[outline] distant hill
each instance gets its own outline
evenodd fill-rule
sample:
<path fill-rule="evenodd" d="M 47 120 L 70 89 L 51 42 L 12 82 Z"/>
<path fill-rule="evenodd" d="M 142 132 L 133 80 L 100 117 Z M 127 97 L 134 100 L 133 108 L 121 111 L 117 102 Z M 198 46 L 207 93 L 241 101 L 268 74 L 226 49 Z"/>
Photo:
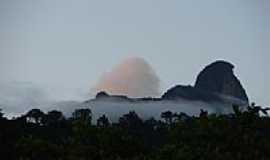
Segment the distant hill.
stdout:
<path fill-rule="evenodd" d="M 173 100 L 184 99 L 193 101 L 216 102 L 230 101 L 239 105 L 248 104 L 249 102 L 246 92 L 242 85 L 238 79 L 234 74 L 233 70 L 234 66 L 231 63 L 223 61 L 217 61 L 205 67 L 200 73 L 197 78 L 195 85 L 193 86 L 176 85 L 176 86 L 169 89 L 159 98 L 130 98 L 126 96 L 122 95 L 110 95 L 105 92 L 101 92 L 96 95 L 95 101 L 105 101 L 103 100 L 110 101 L 126 101 L 130 102 L 147 101 L 152 101 Z"/>
<path fill-rule="evenodd" d="M 168 90 L 162 97 L 162 99 L 173 100 L 181 98 L 192 100 L 211 101 L 220 101 L 224 100 L 224 97 L 235 100 L 237 102 L 238 100 L 240 104 L 248 104 L 249 102 L 247 95 L 245 90 L 238 79 L 234 74 L 233 70 L 234 66 L 231 63 L 223 61 L 217 61 L 205 67 L 199 74 L 196 81 L 195 86 L 188 86 L 178 85 Z"/>
<path fill-rule="evenodd" d="M 198 76 L 194 87 L 197 89 L 204 90 L 210 92 L 227 95 L 230 96 L 241 99 L 242 100 L 247 102 L 249 101 L 245 90 L 239 80 L 235 75 L 233 71 L 234 67 L 235 66 L 230 63 L 225 61 L 217 61 L 207 66 L 202 70 Z"/>
<path fill-rule="evenodd" d="M 148 97 L 140 98 L 130 98 L 124 95 L 110 95 L 105 92 L 99 92 L 95 98 L 82 102 L 70 101 L 58 102 L 32 106 L 38 108 L 42 108 L 49 111 L 52 108 L 60 110 L 66 115 L 69 116 L 74 109 L 79 108 L 90 108 L 96 117 L 92 117 L 95 119 L 104 114 L 105 114 L 110 118 L 114 120 L 118 120 L 119 116 L 129 112 L 129 111 L 134 110 L 144 118 L 149 118 L 151 117 L 160 118 L 160 113 L 167 110 L 180 113 L 183 112 L 192 115 L 198 115 L 201 109 L 207 110 L 210 113 L 232 113 L 232 105 L 237 105 L 241 107 L 247 106 L 249 102 L 246 92 L 239 80 L 234 74 L 233 71 L 234 66 L 228 62 L 222 61 L 216 61 L 203 69 L 198 76 L 194 86 L 188 85 L 177 85 L 167 90 L 161 97 L 157 98 Z M 21 114 L 23 112 L 17 112 Z"/>

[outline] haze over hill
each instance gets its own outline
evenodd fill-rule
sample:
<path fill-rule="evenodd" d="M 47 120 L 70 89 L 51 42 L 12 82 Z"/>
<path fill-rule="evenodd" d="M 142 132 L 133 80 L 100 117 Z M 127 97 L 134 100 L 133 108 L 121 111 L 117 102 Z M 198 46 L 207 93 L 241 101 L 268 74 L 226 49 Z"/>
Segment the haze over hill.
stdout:
<path fill-rule="evenodd" d="M 30 106 L 33 108 L 40 108 L 45 110 L 58 109 L 69 115 L 76 108 L 91 108 L 96 118 L 102 114 L 106 114 L 110 117 L 115 120 L 120 116 L 128 111 L 133 110 L 141 114 L 143 118 L 148 118 L 152 116 L 159 118 L 159 115 L 162 111 L 171 110 L 175 112 L 184 112 L 190 115 L 195 115 L 199 114 L 201 109 L 205 109 L 212 113 L 228 113 L 232 111 L 232 105 L 246 106 L 249 102 L 246 92 L 238 79 L 234 74 L 233 69 L 233 65 L 228 62 L 222 61 L 217 61 L 209 65 L 198 75 L 197 80 L 194 86 L 177 85 L 169 89 L 161 96 L 156 96 L 159 91 L 159 79 L 150 65 L 140 58 L 132 58 L 119 65 L 101 79 L 96 88 L 96 91 L 106 91 L 104 92 L 99 92 L 94 99 L 91 99 L 84 102 L 68 101 L 39 101 L 39 99 L 26 99 L 20 103 L 9 104 L 9 100 L 2 97 L 2 101 L 0 101 L 4 107 L 3 109 L 13 113 L 21 114 Z M 40 92 L 35 91 L 34 95 L 36 96 Z M 23 105 L 19 110 L 15 108 Z"/>
<path fill-rule="evenodd" d="M 217 61 L 207 66 L 200 74 L 199 73 L 195 86 L 188 86 L 178 85 L 170 89 L 161 96 L 161 98 L 129 98 L 127 93 L 124 95 L 110 95 L 105 92 L 98 93 L 95 99 L 90 100 L 83 103 L 86 107 L 90 107 L 93 111 L 94 115 L 98 115 L 96 118 L 104 113 L 115 120 L 122 114 L 131 110 L 134 110 L 140 114 L 144 118 L 149 118 L 152 116 L 158 119 L 162 111 L 170 110 L 176 112 L 184 112 L 190 115 L 198 115 L 201 109 L 207 110 L 211 113 L 231 113 L 233 105 L 238 105 L 243 107 L 248 105 L 249 101 L 245 90 L 233 71 L 234 66 L 228 62 L 222 61 Z M 110 88 L 104 88 L 104 91 L 110 91 Z"/>

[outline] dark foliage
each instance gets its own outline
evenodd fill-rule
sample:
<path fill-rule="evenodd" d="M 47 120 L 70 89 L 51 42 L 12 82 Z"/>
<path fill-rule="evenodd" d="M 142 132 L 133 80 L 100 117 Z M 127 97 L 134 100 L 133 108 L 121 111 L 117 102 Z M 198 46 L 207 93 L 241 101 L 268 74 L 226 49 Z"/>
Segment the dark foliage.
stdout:
<path fill-rule="evenodd" d="M 27 114 L 12 120 L 5 119 L 0 111 L 0 147 L 1 159 L 40 160 L 46 160 L 50 159 L 57 160 L 86 160 L 90 159 L 99 160 L 137 160 L 141 159 L 150 160 L 201 160 L 259 160 L 270 159 L 270 119 L 267 114 L 267 110 L 253 104 L 242 112 L 237 106 L 233 106 L 234 114 L 226 115 L 222 115 L 210 114 L 202 109 L 199 117 L 190 117 L 184 113 L 174 113 L 167 111 L 160 114 L 163 121 L 159 121 L 152 118 L 144 121 L 133 111 L 121 116 L 118 123 L 110 123 L 109 119 L 104 115 L 99 118 L 96 123 L 91 123 L 92 119 L 92 114 L 90 109 L 79 109 L 74 111 L 71 118 L 67 118 L 59 111 L 52 111 L 45 113 L 38 109 L 30 110 Z"/>

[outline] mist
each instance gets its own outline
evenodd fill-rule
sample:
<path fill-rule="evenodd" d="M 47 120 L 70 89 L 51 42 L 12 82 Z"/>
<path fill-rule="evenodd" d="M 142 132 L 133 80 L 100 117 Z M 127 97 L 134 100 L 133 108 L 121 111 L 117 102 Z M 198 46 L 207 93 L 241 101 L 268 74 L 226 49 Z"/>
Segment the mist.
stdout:
<path fill-rule="evenodd" d="M 19 116 L 34 108 L 38 108 L 46 112 L 53 110 L 60 110 L 69 118 L 74 110 L 80 108 L 89 108 L 92 110 L 94 123 L 98 118 L 104 114 L 110 118 L 114 122 L 118 120 L 118 118 L 130 111 L 134 111 L 140 115 L 144 120 L 152 117 L 159 119 L 162 112 L 169 110 L 173 112 L 183 112 L 191 116 L 195 116 L 199 114 L 201 109 L 207 110 L 210 113 L 230 113 L 232 104 L 233 103 L 192 101 L 190 100 L 181 99 L 174 101 L 168 101 L 164 100 L 160 101 L 138 101 L 134 102 L 120 101 L 108 101 L 91 99 L 92 97 L 77 96 L 66 94 L 62 94 L 53 88 L 35 85 L 32 83 L 12 82 L 14 83 L 0 83 L 0 104 L 3 111 L 7 117 L 11 118 L 15 116 Z M 151 97 L 160 97 L 161 94 L 160 89 L 160 80 L 155 71 L 143 58 L 128 58 L 116 66 L 110 71 L 105 73 L 99 80 L 93 92 L 105 91 L 113 95 L 125 95 L 132 98 Z M 232 102 L 235 100 L 227 98 L 226 102 Z M 67 90 L 61 89 L 62 93 Z"/>
<path fill-rule="evenodd" d="M 160 114 L 165 111 L 169 110 L 173 112 L 183 112 L 191 116 L 195 116 L 199 115 L 201 109 L 207 110 L 210 113 L 230 113 L 232 104 L 230 103 L 212 102 L 192 101 L 183 99 L 179 99 L 175 101 L 168 101 L 164 100 L 160 101 L 138 101 L 132 102 L 117 100 L 97 100 L 93 99 L 77 100 L 72 99 L 68 100 L 53 99 L 48 91 L 31 83 L 24 83 L 14 82 L 12 83 L 0 84 L 1 89 L 0 92 L 0 105 L 3 110 L 5 117 L 11 118 L 20 116 L 24 114 L 30 110 L 30 109 L 37 108 L 41 109 L 44 113 L 53 110 L 58 110 L 62 112 L 67 118 L 71 116 L 75 109 L 86 108 L 90 108 L 93 114 L 93 123 L 96 123 L 97 118 L 98 118 L 104 114 L 113 122 L 117 122 L 120 117 L 125 114 L 131 111 L 135 111 L 143 120 L 153 117 L 156 119 L 160 119 Z M 227 102 L 232 102 L 231 100 Z"/>
<path fill-rule="evenodd" d="M 144 120 L 154 117 L 156 119 L 161 119 L 160 114 L 165 111 L 170 111 L 174 113 L 179 113 L 183 112 L 190 116 L 199 116 L 201 109 L 208 111 L 208 113 L 212 113 L 223 114 L 232 113 L 232 103 L 228 102 L 213 102 L 193 101 L 182 99 L 177 99 L 179 100 L 171 101 L 164 100 L 160 101 L 138 101 L 132 102 L 117 100 L 91 100 L 86 102 L 72 101 L 64 101 L 52 104 L 46 106 L 42 106 L 43 111 L 48 111 L 52 109 L 60 110 L 67 117 L 71 117 L 75 109 L 87 108 L 91 109 L 93 117 L 93 123 L 96 123 L 96 121 L 100 116 L 105 115 L 108 117 L 111 122 L 117 122 L 120 117 L 125 114 L 131 111 L 134 111 Z"/>
<path fill-rule="evenodd" d="M 39 87 L 31 83 L 27 82 L 1 82 L 0 85 L 0 107 L 3 111 L 4 112 L 10 115 L 17 115 L 18 113 L 22 113 L 31 108 L 43 104 L 47 103 L 52 100 L 50 100 L 49 96 L 46 91 Z"/>
<path fill-rule="evenodd" d="M 109 117 L 110 121 L 117 122 L 119 118 L 120 117 L 130 111 L 135 111 L 141 118 L 145 120 L 150 118 L 153 117 L 156 119 L 161 119 L 160 115 L 161 115 L 162 112 L 168 111 L 180 113 L 182 112 L 187 114 L 188 115 L 193 116 L 197 116 L 201 113 L 200 112 L 201 109 L 206 110 L 210 113 L 217 113 L 216 107 L 217 108 L 218 107 L 223 108 L 222 112 L 225 113 L 229 113 L 231 109 L 227 106 L 225 104 L 217 103 L 211 103 L 213 104 L 197 101 L 193 101 L 179 100 L 175 102 L 171 101 L 146 102 L 129 103 L 125 102 L 94 102 L 90 103 L 91 108 L 93 115 L 93 121 L 95 122 L 97 118 L 98 118 L 104 114 Z"/>
<path fill-rule="evenodd" d="M 38 108 L 42 110 L 47 111 L 55 109 L 57 105 L 61 106 L 65 105 L 69 106 L 74 104 L 76 101 L 76 105 L 80 103 L 84 100 L 89 99 L 89 97 L 79 91 L 76 92 L 69 89 L 61 88 L 63 89 L 56 89 L 58 88 L 44 86 L 32 83 L 32 82 L 7 81 L 6 81 L 0 81 L 0 108 L 4 113 L 6 117 L 10 118 L 19 116 L 25 113 L 34 108 Z M 64 111 L 66 107 L 62 107 Z"/>

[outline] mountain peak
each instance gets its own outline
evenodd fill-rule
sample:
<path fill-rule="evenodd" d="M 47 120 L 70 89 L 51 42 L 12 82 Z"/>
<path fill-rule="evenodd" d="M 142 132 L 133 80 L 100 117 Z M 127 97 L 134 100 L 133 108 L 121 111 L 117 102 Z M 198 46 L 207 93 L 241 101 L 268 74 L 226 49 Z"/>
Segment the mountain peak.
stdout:
<path fill-rule="evenodd" d="M 235 98 L 239 100 L 244 103 L 248 103 L 248 98 L 246 92 L 238 79 L 234 74 L 233 69 L 234 69 L 234 65 L 230 63 L 225 61 L 219 60 L 205 67 L 199 74 L 196 81 L 195 86 L 188 86 L 178 85 L 168 90 L 162 97 L 164 99 L 175 99 L 182 98 L 191 100 L 214 101 L 219 101 L 223 98 L 220 97 L 228 97 Z"/>
<path fill-rule="evenodd" d="M 239 80 L 235 75 L 233 71 L 234 67 L 234 65 L 228 62 L 224 61 L 217 61 L 207 66 L 200 72 L 198 76 L 194 87 L 198 89 L 203 90 L 210 92 L 227 95 L 230 96 L 241 99 L 242 100 L 248 102 L 248 98 L 246 92 L 243 87 Z"/>

